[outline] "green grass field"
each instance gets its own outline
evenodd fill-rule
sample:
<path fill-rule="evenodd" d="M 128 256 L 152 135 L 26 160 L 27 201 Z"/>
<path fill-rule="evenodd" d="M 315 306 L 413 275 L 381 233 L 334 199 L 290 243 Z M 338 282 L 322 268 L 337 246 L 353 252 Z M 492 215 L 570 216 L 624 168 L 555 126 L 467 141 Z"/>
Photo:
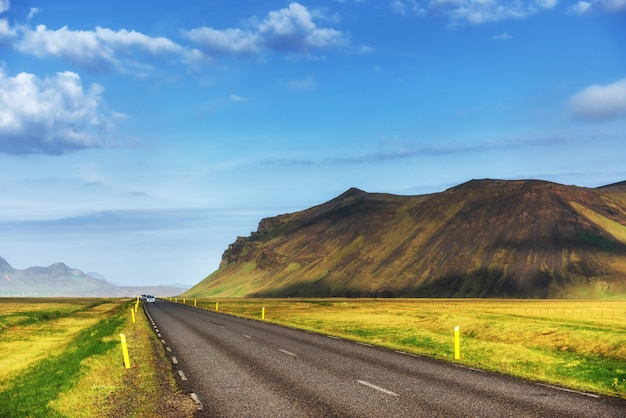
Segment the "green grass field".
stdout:
<path fill-rule="evenodd" d="M 0 299 L 0 413 L 0 417 L 104 417 L 115 416 L 138 417 L 170 417 L 190 416 L 194 408 L 192 400 L 176 391 L 175 384 L 162 352 L 162 347 L 148 325 L 141 311 L 137 311 L 137 322 L 132 324 L 130 311 L 135 301 L 109 299 Z M 119 333 L 126 333 L 131 364 L 129 370 L 124 367 Z M 164 405 L 163 398 L 169 400 Z"/>
<path fill-rule="evenodd" d="M 412 353 L 458 362 L 469 366 L 513 375 L 576 389 L 626 398 L 626 301 L 515 300 L 447 299 L 223 299 L 219 300 L 196 300 L 196 306 L 215 311 L 215 303 L 219 302 L 219 312 L 261 319 L 261 308 L 265 307 L 266 321 L 346 338 Z M 461 359 L 454 361 L 454 329 L 460 326 L 461 346 Z M 185 303 L 193 305 L 194 299 L 185 299 Z"/>

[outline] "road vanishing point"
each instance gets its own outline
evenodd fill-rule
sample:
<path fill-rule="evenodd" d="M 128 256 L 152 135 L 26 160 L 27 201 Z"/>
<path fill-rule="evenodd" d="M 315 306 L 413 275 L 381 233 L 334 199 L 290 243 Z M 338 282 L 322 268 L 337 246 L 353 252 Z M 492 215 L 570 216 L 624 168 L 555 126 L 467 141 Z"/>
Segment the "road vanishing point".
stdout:
<path fill-rule="evenodd" d="M 579 392 L 503 375 L 486 372 L 428 358 L 253 320 L 235 317 L 162 300 L 145 305 L 146 312 L 170 359 L 181 390 L 192 395 L 198 406 L 196 417 L 452 417 L 626 417 L 626 400 Z"/>

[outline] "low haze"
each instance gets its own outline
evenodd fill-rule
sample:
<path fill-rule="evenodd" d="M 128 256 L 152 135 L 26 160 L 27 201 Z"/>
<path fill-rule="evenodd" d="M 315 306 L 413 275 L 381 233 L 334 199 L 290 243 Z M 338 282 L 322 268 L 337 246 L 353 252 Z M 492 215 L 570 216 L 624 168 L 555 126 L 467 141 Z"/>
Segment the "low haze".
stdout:
<path fill-rule="evenodd" d="M 0 255 L 17 269 L 62 262 L 86 272 L 95 271 L 113 282 L 135 284 L 197 283 L 217 268 L 223 251 L 239 235 L 249 235 L 261 218 L 304 209 L 333 198 L 353 186 L 367 191 L 410 195 L 437 192 L 473 178 L 538 179 L 590 187 L 626 180 L 626 0 L 558 1 L 382 0 L 286 1 L 132 1 L 80 2 L 65 0 L 42 2 L 0 0 Z"/>

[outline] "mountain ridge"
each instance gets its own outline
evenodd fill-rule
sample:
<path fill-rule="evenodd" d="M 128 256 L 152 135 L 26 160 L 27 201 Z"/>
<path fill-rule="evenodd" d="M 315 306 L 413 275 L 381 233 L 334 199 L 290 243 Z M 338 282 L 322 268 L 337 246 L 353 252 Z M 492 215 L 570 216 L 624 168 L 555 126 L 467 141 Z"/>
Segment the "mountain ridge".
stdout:
<path fill-rule="evenodd" d="M 185 295 L 198 296 L 278 297 L 282 296 L 447 297 L 512 297 L 527 298 L 594 297 L 626 293 L 626 191 L 621 182 L 599 188 L 569 186 L 542 180 L 514 180 L 474 179 L 434 194 L 411 196 L 371 193 L 352 188 L 327 202 L 298 212 L 262 219 L 257 230 L 248 237 L 238 237 L 224 253 L 219 269 L 188 291 Z"/>
<path fill-rule="evenodd" d="M 85 273 L 78 269 L 72 268 L 61 262 L 55 263 L 47 267 L 35 266 L 21 270 L 13 268 L 4 258 L 0 257 L 0 296 L 25 296 L 48 297 L 132 297 L 142 294 L 169 295 L 177 295 L 188 289 L 176 286 L 139 286 L 133 285 L 121 286 L 108 282 L 104 277 L 97 273 Z"/>

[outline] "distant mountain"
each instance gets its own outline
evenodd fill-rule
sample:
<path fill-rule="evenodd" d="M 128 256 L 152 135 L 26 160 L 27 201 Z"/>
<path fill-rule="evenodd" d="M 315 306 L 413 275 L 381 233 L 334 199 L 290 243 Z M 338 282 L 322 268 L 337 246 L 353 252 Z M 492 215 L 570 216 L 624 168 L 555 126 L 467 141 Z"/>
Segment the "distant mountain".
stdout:
<path fill-rule="evenodd" d="M 73 269 L 62 263 L 53 264 L 47 267 L 32 267 L 22 270 L 15 269 L 4 259 L 0 256 L 0 297 L 7 296 L 49 297 L 53 296 L 76 297 L 132 297 L 143 294 L 151 294 L 161 296 L 168 296 L 179 295 L 189 287 L 179 286 L 120 286 L 109 283 L 104 277 L 97 273 L 91 273 L 87 274 L 77 269 Z"/>
<path fill-rule="evenodd" d="M 626 294 L 626 182 L 595 189 L 564 185 L 538 180 L 505 181 L 485 179 L 473 180 L 439 193 L 416 196 L 398 196 L 351 189 L 329 202 L 298 212 L 261 220 L 257 231 L 246 237 L 240 237 L 224 252 L 219 269 L 187 292 L 186 296 L 263 297 L 302 296 L 424 297 L 593 298 Z"/>
<path fill-rule="evenodd" d="M 22 270 L 14 269 L 7 261 L 0 257 L 0 295 L 5 296 L 69 296 L 77 294 L 88 294 L 112 289 L 114 286 L 107 282 L 90 276 L 77 269 L 73 269 L 62 263 L 53 264 L 47 267 L 32 267 Z"/>

